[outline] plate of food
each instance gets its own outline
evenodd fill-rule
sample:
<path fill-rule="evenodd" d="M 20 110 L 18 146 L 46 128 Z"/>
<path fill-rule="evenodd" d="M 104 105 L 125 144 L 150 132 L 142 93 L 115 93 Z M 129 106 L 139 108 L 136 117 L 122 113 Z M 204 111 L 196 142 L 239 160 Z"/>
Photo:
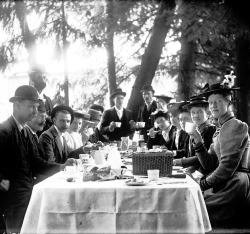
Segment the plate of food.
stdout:
<path fill-rule="evenodd" d="M 147 183 L 146 182 L 139 179 L 130 179 L 132 180 L 128 180 L 126 181 L 126 185 L 131 186 L 145 186 Z"/>

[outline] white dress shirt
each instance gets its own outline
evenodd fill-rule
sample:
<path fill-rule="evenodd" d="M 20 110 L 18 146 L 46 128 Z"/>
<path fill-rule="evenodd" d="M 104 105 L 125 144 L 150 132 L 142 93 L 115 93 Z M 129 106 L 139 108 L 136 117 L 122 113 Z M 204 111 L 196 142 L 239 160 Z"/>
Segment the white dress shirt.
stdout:
<path fill-rule="evenodd" d="M 123 108 L 122 108 L 119 110 L 115 105 L 115 109 L 120 120 L 121 120 L 123 113 Z"/>

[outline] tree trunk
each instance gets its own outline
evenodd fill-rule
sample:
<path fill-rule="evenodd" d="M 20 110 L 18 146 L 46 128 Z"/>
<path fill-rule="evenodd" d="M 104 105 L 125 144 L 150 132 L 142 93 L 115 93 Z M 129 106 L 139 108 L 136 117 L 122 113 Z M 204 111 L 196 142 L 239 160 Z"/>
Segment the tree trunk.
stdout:
<path fill-rule="evenodd" d="M 28 61 L 30 68 L 31 69 L 35 67 L 36 67 L 37 63 L 36 55 L 37 49 L 35 36 L 33 35 L 28 26 L 27 19 L 26 20 L 27 12 L 26 6 L 24 2 L 20 0 L 21 1 L 14 1 L 15 3 L 15 9 L 16 15 L 20 23 L 21 32 L 25 46 L 29 55 L 28 60 Z"/>
<path fill-rule="evenodd" d="M 241 87 L 241 91 L 237 92 L 236 90 L 236 116 L 241 120 L 245 122 L 250 126 L 250 101 L 249 103 L 250 97 L 250 42 L 248 37 L 241 36 L 236 39 L 236 73 L 237 77 L 236 82 L 236 86 Z"/>
<path fill-rule="evenodd" d="M 174 0 L 168 1 L 162 1 L 152 29 L 152 33 L 147 47 L 141 63 L 141 67 L 138 75 L 133 86 L 130 98 L 128 103 L 127 108 L 131 110 L 135 119 L 137 115 L 139 107 L 143 104 L 143 100 L 142 96 L 140 92 L 141 89 L 144 84 L 151 84 L 155 74 L 155 72 L 159 63 L 160 57 L 162 52 L 162 48 L 163 48 L 165 44 L 165 40 L 167 33 L 169 30 L 170 26 L 166 24 L 168 19 L 172 15 L 176 5 Z"/>
<path fill-rule="evenodd" d="M 67 53 L 68 46 L 67 39 L 67 31 L 65 23 L 66 19 L 65 18 L 64 4 L 64 0 L 62 0 L 62 6 L 61 4 L 62 14 L 62 31 L 63 47 L 63 51 L 64 69 L 64 83 L 63 87 L 65 95 L 65 104 L 68 105 L 69 105 L 69 87 L 68 74 L 68 70 Z"/>
<path fill-rule="evenodd" d="M 179 74 L 177 80 L 178 85 L 177 92 L 178 96 L 176 98 L 177 101 L 188 100 L 193 93 L 194 87 L 194 83 L 195 55 L 195 42 L 189 42 L 185 39 L 187 38 L 182 38 L 181 45 L 180 55 L 179 68 Z"/>
<path fill-rule="evenodd" d="M 108 81 L 109 93 L 112 94 L 117 87 L 116 80 L 116 69 L 115 65 L 114 46 L 114 23 L 113 8 L 114 8 L 113 4 L 113 0 L 107 0 L 107 9 L 106 7 L 107 19 L 106 37 L 106 41 L 105 45 L 107 53 L 107 57 L 108 77 Z M 114 101 L 110 100 L 110 106 L 113 106 L 113 102 Z"/>

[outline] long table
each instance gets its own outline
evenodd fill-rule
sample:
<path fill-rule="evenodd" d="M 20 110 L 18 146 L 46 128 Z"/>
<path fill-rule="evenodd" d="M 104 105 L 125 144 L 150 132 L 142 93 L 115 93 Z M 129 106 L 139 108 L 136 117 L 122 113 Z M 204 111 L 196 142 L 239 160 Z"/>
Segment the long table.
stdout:
<path fill-rule="evenodd" d="M 198 184 L 189 177 L 185 179 L 181 179 L 161 178 L 162 184 L 149 182 L 146 186 L 127 186 L 124 180 L 107 181 L 99 182 L 82 182 L 82 173 L 77 173 L 77 178 L 75 182 L 67 182 L 65 172 L 59 172 L 53 176 L 34 186 L 32 196 L 26 213 L 21 232 L 22 234 L 49 233 L 58 233 L 56 234 L 68 233 L 72 234 L 77 233 L 204 233 L 212 230 L 202 194 Z"/>

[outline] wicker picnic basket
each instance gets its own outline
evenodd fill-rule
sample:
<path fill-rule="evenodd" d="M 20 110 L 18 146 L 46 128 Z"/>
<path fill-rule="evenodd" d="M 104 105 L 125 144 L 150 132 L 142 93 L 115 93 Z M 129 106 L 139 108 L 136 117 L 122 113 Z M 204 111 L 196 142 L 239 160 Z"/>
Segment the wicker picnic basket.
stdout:
<path fill-rule="evenodd" d="M 168 174 L 172 174 L 173 156 L 170 156 L 165 153 L 167 152 L 133 152 L 132 157 L 133 175 L 147 175 L 147 170 L 150 169 L 159 169 L 160 171 L 160 175 L 163 176 Z"/>

